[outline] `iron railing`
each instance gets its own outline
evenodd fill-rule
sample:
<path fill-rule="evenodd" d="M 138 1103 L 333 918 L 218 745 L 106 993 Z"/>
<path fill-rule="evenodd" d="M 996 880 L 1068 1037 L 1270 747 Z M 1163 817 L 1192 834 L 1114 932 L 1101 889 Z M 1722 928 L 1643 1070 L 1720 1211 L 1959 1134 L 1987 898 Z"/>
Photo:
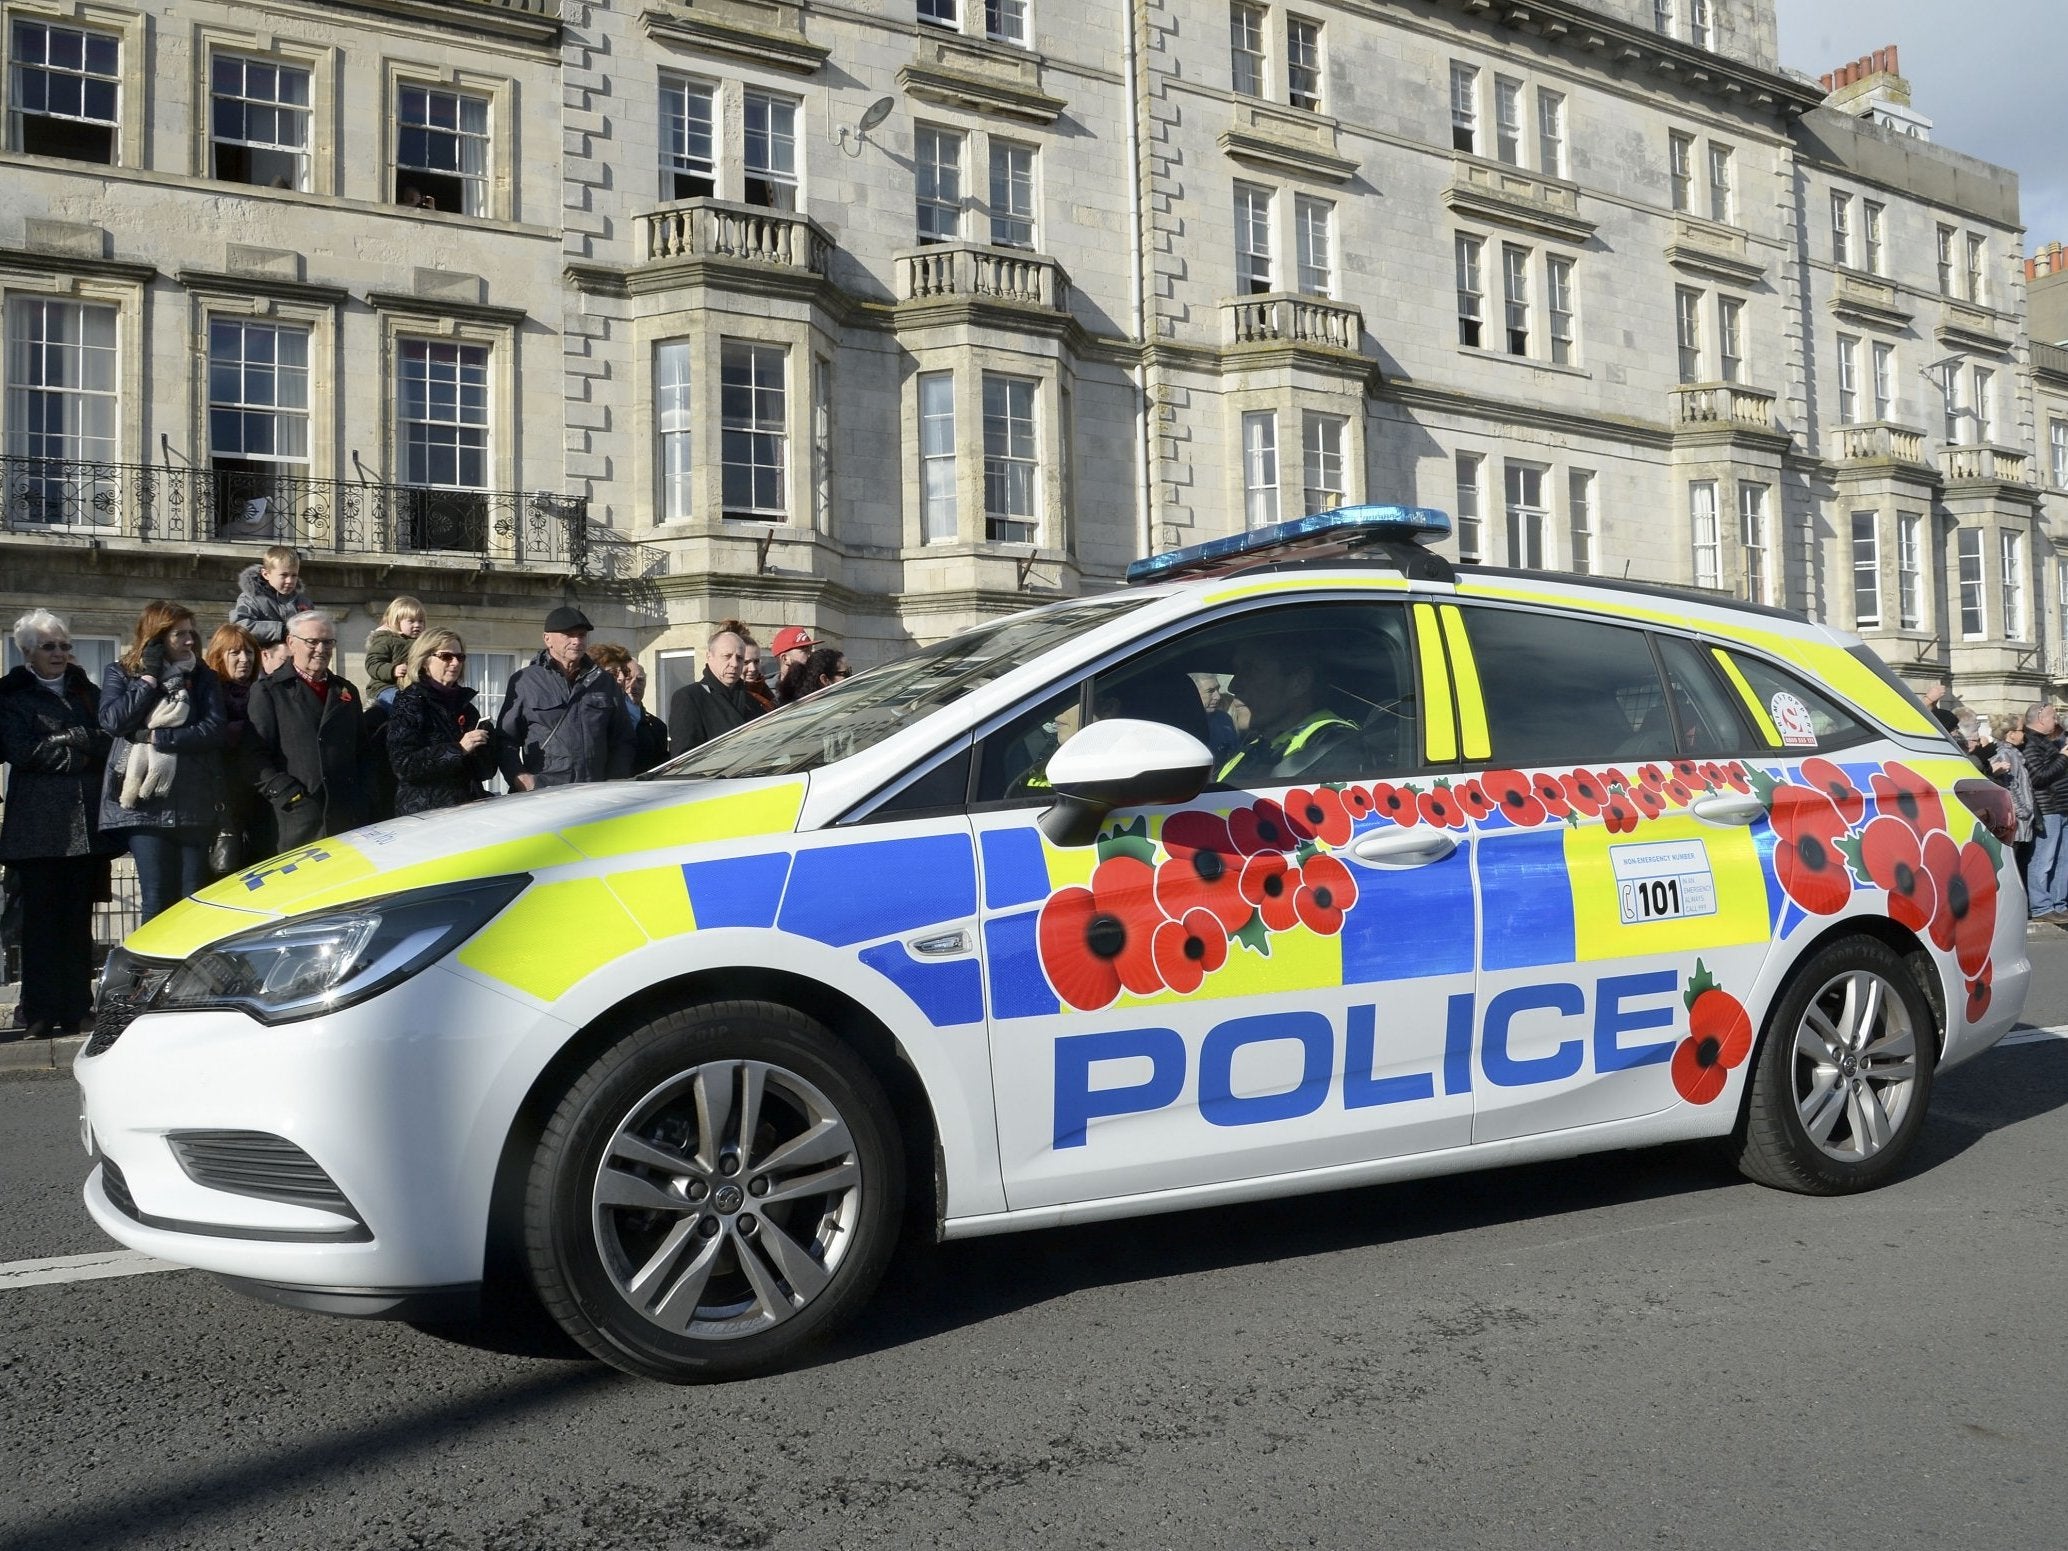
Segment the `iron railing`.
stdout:
<path fill-rule="evenodd" d="M 584 570 L 587 562 L 587 497 L 544 492 L 461 490 L 309 478 L 267 468 L 214 469 L 56 460 L 0 454 L 0 522 L 9 533 L 73 534 L 175 544 L 211 541 L 290 544 L 309 553 L 410 554 Z"/>

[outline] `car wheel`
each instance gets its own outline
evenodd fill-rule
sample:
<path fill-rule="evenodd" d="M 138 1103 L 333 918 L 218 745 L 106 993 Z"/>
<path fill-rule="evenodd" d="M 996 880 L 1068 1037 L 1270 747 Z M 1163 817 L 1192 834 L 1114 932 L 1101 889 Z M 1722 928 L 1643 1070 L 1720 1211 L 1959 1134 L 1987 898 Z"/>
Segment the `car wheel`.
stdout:
<path fill-rule="evenodd" d="M 878 1283 L 895 1245 L 904 1192 L 902 1151 L 889 1101 L 863 1062 L 816 1021 L 773 1003 L 737 1002 L 690 1007 L 646 1023 L 612 1045 L 570 1086 L 546 1126 L 531 1167 L 524 1218 L 531 1278 L 548 1312 L 583 1347 L 620 1369 L 673 1383 L 732 1378 L 776 1367 L 850 1317 Z"/>
<path fill-rule="evenodd" d="M 1833 1195 L 1874 1188 L 1892 1177 L 1922 1125 L 1936 1065 L 1939 1029 L 1929 1001 L 1905 959 L 1876 938 L 1846 938 L 1825 946 L 1797 970 L 1770 1017 L 1751 1079 L 1751 1091 L 1735 1138 L 1740 1170 L 1761 1183 L 1810 1194 Z"/>

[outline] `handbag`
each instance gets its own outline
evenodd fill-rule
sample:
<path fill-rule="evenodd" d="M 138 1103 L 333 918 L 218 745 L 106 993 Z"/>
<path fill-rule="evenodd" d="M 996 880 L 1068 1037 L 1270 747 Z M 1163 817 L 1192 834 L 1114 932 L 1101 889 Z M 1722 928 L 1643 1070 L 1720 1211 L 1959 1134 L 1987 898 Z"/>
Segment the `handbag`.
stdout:
<path fill-rule="evenodd" d="M 209 847 L 208 864 L 211 873 L 219 877 L 241 869 L 247 861 L 245 838 L 241 829 L 223 809 L 219 808 L 218 827 Z"/>

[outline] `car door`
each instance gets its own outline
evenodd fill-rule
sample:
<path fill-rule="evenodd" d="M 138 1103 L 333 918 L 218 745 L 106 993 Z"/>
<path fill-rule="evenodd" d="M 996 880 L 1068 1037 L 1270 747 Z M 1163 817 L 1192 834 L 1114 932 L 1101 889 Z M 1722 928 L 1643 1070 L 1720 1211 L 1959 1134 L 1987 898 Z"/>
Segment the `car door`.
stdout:
<path fill-rule="evenodd" d="M 1486 803 L 1475 848 L 1483 926 L 1473 1071 L 1476 1143 L 1635 1118 L 1684 1102 L 1712 1102 L 1723 1089 L 1714 1062 L 1736 1065 L 1750 1049 L 1743 1002 L 1771 948 L 1770 896 L 1760 851 L 1765 815 L 1738 757 L 1754 748 L 1740 702 L 1697 643 L 1666 631 L 1543 610 L 1469 604 L 1446 609 L 1474 784 Z M 1725 1031 L 1706 1056 L 1696 1035 Z"/>
<path fill-rule="evenodd" d="M 1441 656 L 1426 657 L 1398 586 L 1391 595 L 1249 607 L 1175 633 L 1063 687 L 979 739 L 975 806 L 990 1035 L 1004 1188 L 1014 1209 L 1266 1177 L 1460 1145 L 1470 1138 L 1470 1095 L 1454 1090 L 1445 1054 L 1455 1003 L 1470 1001 L 1476 928 L 1468 843 L 1436 832 L 1410 836 L 1376 815 L 1386 789 L 1429 768 L 1421 708 Z M 1092 844 L 1058 847 L 1036 825 L 1049 800 L 1042 773 L 1049 752 L 1087 721 L 1115 716 L 1168 722 L 1212 747 L 1218 779 L 1194 801 L 1111 813 Z"/>

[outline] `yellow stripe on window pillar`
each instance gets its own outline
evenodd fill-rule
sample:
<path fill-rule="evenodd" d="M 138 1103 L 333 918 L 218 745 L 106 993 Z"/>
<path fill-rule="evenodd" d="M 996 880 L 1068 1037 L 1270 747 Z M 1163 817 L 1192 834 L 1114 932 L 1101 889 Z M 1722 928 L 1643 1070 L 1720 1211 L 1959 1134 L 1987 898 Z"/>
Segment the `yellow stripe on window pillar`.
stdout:
<path fill-rule="evenodd" d="M 1424 742 L 1426 759 L 1431 763 L 1453 762 L 1459 754 L 1455 712 L 1449 673 L 1435 609 L 1427 604 L 1416 604 L 1414 608 L 1424 707 Z"/>
<path fill-rule="evenodd" d="M 1730 655 L 1720 648 L 1712 648 L 1712 654 L 1737 690 L 1753 716 L 1755 724 L 1770 748 L 1782 747 L 1782 740 L 1766 707 L 1762 704 Z"/>
<path fill-rule="evenodd" d="M 1490 740 L 1482 692 L 1474 655 L 1458 607 L 1446 604 L 1440 608 L 1445 640 L 1448 646 L 1451 668 L 1456 683 L 1457 707 L 1462 733 L 1462 756 L 1467 761 L 1483 761 L 1490 758 Z"/>

